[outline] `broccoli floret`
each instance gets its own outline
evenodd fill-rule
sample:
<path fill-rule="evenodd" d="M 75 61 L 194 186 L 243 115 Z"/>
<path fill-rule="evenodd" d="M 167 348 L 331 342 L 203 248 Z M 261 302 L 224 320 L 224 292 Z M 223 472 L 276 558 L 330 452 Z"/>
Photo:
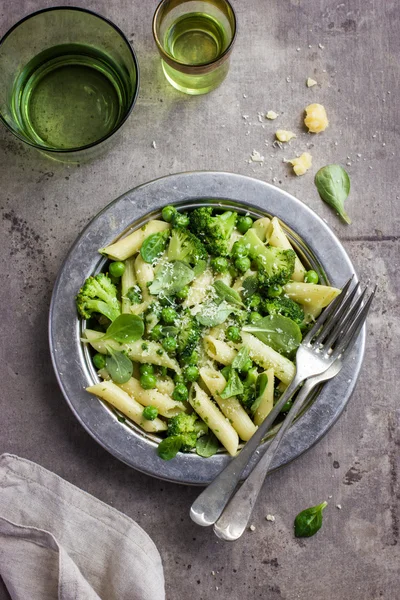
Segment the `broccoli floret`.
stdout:
<path fill-rule="evenodd" d="M 188 314 L 183 316 L 180 325 L 180 329 L 177 342 L 177 351 L 181 360 L 185 362 L 190 356 L 195 349 L 201 337 L 201 329 L 198 323 L 191 315 Z"/>
<path fill-rule="evenodd" d="M 304 311 L 301 306 L 291 299 L 285 296 L 280 296 L 273 298 L 267 298 L 263 303 L 263 307 L 266 312 L 271 315 L 279 314 L 290 319 L 300 326 L 304 322 Z"/>
<path fill-rule="evenodd" d="M 109 277 L 103 273 L 96 274 L 98 275 L 88 277 L 79 292 L 76 298 L 76 304 L 78 312 L 82 318 L 89 319 L 93 313 L 101 313 L 113 322 L 121 313 L 121 308 L 120 303 L 117 297 L 117 289 Z"/>
<path fill-rule="evenodd" d="M 192 211 L 189 216 L 189 230 L 200 239 L 210 254 L 217 256 L 227 256 L 229 252 L 229 241 L 237 220 L 237 213 L 232 211 L 227 211 L 221 214 L 213 215 L 213 211 L 212 207 L 202 207 Z"/>
<path fill-rule="evenodd" d="M 168 420 L 168 437 L 173 437 L 180 436 L 182 444 L 181 450 L 187 451 L 195 447 L 196 445 L 197 438 L 206 433 L 208 429 L 204 422 L 203 422 L 198 419 L 196 414 L 189 414 L 182 412 Z"/>
<path fill-rule="evenodd" d="M 251 408 L 256 398 L 256 385 L 258 374 L 257 367 L 253 367 L 247 372 L 246 377 L 243 382 L 244 390 L 242 394 L 238 395 L 238 399 L 246 410 L 250 411 Z"/>
<path fill-rule="evenodd" d="M 206 260 L 208 256 L 207 252 L 202 242 L 193 234 L 183 229 L 173 229 L 172 232 L 167 254 L 169 261 L 179 260 L 187 263 L 193 265 L 197 264 L 199 260 Z"/>
<path fill-rule="evenodd" d="M 267 288 L 273 285 L 282 285 L 288 282 L 294 273 L 296 253 L 290 249 L 286 250 L 270 246 L 265 246 L 264 244 L 253 229 L 249 229 L 247 233 L 242 237 L 241 243 L 245 245 L 248 250 L 250 258 L 256 261 L 258 268 L 258 280 L 261 288 Z"/>

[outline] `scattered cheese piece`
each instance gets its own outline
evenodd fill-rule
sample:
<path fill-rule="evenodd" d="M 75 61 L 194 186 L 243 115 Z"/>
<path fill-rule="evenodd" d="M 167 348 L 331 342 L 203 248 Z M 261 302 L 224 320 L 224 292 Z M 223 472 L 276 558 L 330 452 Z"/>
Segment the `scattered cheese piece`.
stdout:
<path fill-rule="evenodd" d="M 296 136 L 293 132 L 285 130 L 277 130 L 275 134 L 277 139 L 281 142 L 288 142 L 292 139 L 296 137 Z"/>
<path fill-rule="evenodd" d="M 278 116 L 278 114 L 276 112 L 272 111 L 268 111 L 266 114 L 266 118 L 272 120 L 276 119 Z"/>
<path fill-rule="evenodd" d="M 307 78 L 307 79 L 306 83 L 307 87 L 312 87 L 316 85 L 317 85 L 317 81 L 311 78 Z"/>
<path fill-rule="evenodd" d="M 157 147 L 156 143 L 154 140 L 152 143 L 152 146 L 155 150 Z"/>
<path fill-rule="evenodd" d="M 305 108 L 306 116 L 304 122 L 310 132 L 314 133 L 318 133 L 324 131 L 328 127 L 329 123 L 326 112 L 324 106 L 320 104 L 315 103 L 309 105 Z"/>
<path fill-rule="evenodd" d="M 340 504 L 337 504 L 336 506 L 340 511 L 342 507 Z"/>
<path fill-rule="evenodd" d="M 270 514 L 267 514 L 265 518 L 266 518 L 266 520 L 271 522 L 275 522 L 275 516 Z"/>
<path fill-rule="evenodd" d="M 256 162 L 263 163 L 265 159 L 258 151 L 254 149 L 252 152 L 251 156 L 250 158 L 252 162 Z"/>
<path fill-rule="evenodd" d="M 310 153 L 304 152 L 302 155 L 293 159 L 288 161 L 292 164 L 294 172 L 298 176 L 304 175 L 306 172 L 312 165 L 312 157 Z"/>
<path fill-rule="evenodd" d="M 249 529 L 253 532 L 255 531 L 256 527 L 254 525 L 250 525 Z"/>

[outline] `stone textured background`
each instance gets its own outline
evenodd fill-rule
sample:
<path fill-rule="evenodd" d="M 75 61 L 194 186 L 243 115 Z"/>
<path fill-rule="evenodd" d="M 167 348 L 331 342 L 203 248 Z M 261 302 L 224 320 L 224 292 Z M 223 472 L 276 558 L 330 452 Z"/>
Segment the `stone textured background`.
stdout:
<path fill-rule="evenodd" d="M 153 538 L 163 557 L 168 600 L 180 598 L 246 600 L 261 598 L 271 600 L 393 600 L 398 597 L 399 553 L 399 399 L 398 385 L 400 322 L 399 234 L 400 228 L 398 161 L 399 148 L 400 8 L 397 0 L 312 0 L 233 0 L 240 25 L 229 76 L 220 88 L 206 97 L 188 97 L 174 90 L 164 79 L 151 34 L 151 20 L 157 1 L 125 0 L 76 2 L 63 2 L 91 8 L 114 21 L 127 34 L 138 55 L 141 72 L 141 88 L 137 104 L 116 147 L 92 163 L 73 166 L 53 162 L 23 146 L 2 128 L 0 132 L 1 265 L 2 325 L 2 398 L 0 451 L 18 454 L 42 465 L 134 518 Z M 369 321 L 366 356 L 358 386 L 346 412 L 320 444 L 285 469 L 268 477 L 252 519 L 256 528 L 231 545 L 218 541 L 210 530 L 200 529 L 189 520 L 188 510 L 199 490 L 163 483 L 133 471 L 106 453 L 77 423 L 62 397 L 51 368 L 47 339 L 47 317 L 52 286 L 66 252 L 85 224 L 105 205 L 130 188 L 154 178 L 176 172 L 203 169 L 233 171 L 275 183 L 298 197 L 324 218 L 341 239 L 363 281 L 369 278 L 380 286 Z M 319 198 L 312 179 L 318 168 L 333 161 L 347 167 L 353 188 L 347 206 L 354 223 L 346 227 Z M 298 511 L 330 497 L 322 530 L 313 539 L 295 540 L 291 526 Z M 58 2 L 21 0 L 13 3 L 0 0 L 0 33 L 32 11 Z M 326 106 L 331 127 L 318 137 L 307 134 L 301 127 L 304 106 L 315 100 Z M 307 149 L 313 154 L 313 171 L 297 179 L 283 161 Z M 283 149 L 271 147 L 277 126 L 297 131 L 297 139 Z M 271 109 L 282 114 L 276 122 L 258 120 L 257 114 Z M 263 166 L 248 161 L 253 148 L 266 156 Z M 306 77 L 313 77 L 320 85 L 309 90 L 305 85 Z M 267 513 L 275 514 L 275 524 L 264 520 Z M 9 597 L 0 581 L 0 599 Z"/>

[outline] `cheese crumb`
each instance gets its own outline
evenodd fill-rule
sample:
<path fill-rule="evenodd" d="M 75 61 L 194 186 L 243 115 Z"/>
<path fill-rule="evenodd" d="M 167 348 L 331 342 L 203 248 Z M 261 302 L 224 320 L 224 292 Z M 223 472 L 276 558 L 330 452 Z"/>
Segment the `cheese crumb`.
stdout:
<path fill-rule="evenodd" d="M 154 149 L 158 148 L 157 147 L 155 140 L 154 142 L 153 140 L 152 144 L 151 144 Z"/>
<path fill-rule="evenodd" d="M 272 120 L 276 119 L 278 116 L 278 114 L 276 112 L 272 111 L 268 111 L 266 114 L 266 118 Z"/>
<path fill-rule="evenodd" d="M 256 527 L 254 525 L 250 525 L 249 529 L 253 532 L 255 531 Z"/>
<path fill-rule="evenodd" d="M 318 133 L 324 131 L 328 127 L 329 123 L 327 116 L 326 111 L 324 106 L 320 104 L 315 103 L 309 105 L 305 108 L 306 116 L 304 122 L 309 131 L 313 133 Z"/>
<path fill-rule="evenodd" d="M 285 130 L 277 130 L 275 134 L 277 139 L 281 142 L 288 142 L 292 139 L 297 137 L 296 136 L 293 132 Z"/>
<path fill-rule="evenodd" d="M 307 78 L 306 83 L 307 87 L 312 87 L 316 85 L 317 85 L 317 81 L 311 78 Z"/>
<path fill-rule="evenodd" d="M 270 514 L 267 514 L 265 518 L 266 520 L 271 522 L 275 522 L 275 516 Z"/>
<path fill-rule="evenodd" d="M 340 511 L 342 508 L 343 507 L 339 504 L 337 504 L 336 506 Z"/>
<path fill-rule="evenodd" d="M 263 163 L 265 159 L 257 150 L 253 149 L 252 153 L 250 158 L 252 162 L 256 162 Z"/>
<path fill-rule="evenodd" d="M 304 175 L 308 171 L 312 165 L 312 157 L 310 153 L 304 152 L 302 155 L 293 159 L 288 161 L 288 162 L 292 164 L 294 173 L 298 176 Z"/>
<path fill-rule="evenodd" d="M 320 43 L 319 42 L 318 46 L 320 49 L 324 49 L 325 46 Z"/>

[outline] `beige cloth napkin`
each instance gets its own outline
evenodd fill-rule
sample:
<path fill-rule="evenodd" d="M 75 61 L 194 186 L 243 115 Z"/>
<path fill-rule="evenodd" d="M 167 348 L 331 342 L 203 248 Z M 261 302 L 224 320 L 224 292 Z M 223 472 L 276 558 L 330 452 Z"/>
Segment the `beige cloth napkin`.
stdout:
<path fill-rule="evenodd" d="M 12 455 L 5 454 L 0 457 L 0 574 L 13 600 L 165 600 L 163 569 L 159 552 L 149 536 L 131 519 L 36 464 Z"/>

